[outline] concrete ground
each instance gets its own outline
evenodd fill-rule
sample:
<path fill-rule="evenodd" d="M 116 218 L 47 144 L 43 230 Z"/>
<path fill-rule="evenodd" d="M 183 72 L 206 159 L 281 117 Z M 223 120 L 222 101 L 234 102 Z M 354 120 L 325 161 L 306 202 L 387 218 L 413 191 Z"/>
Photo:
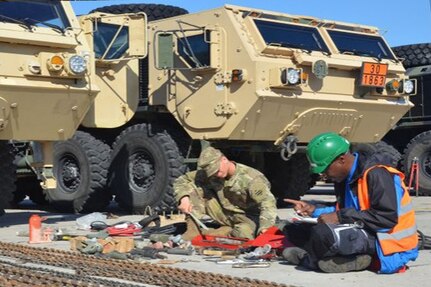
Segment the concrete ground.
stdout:
<path fill-rule="evenodd" d="M 202 271 L 227 274 L 233 276 L 254 278 L 282 283 L 293 286 L 326 286 L 337 287 L 354 286 L 363 287 L 396 286 L 428 286 L 431 275 L 431 250 L 422 250 L 417 261 L 409 264 L 410 270 L 402 274 L 382 275 L 367 271 L 339 274 L 327 274 L 313 271 L 309 271 L 277 261 L 273 262 L 269 268 L 254 268 L 242 269 L 229 266 L 216 264 L 213 259 L 197 255 L 189 256 L 169 255 L 169 259 L 194 259 L 189 262 L 177 263 L 171 266 Z M 27 244 L 28 238 L 16 235 L 20 233 L 25 233 L 28 229 L 28 220 L 31 214 L 39 214 L 47 217 L 43 224 L 44 227 L 61 228 L 76 232 L 87 233 L 80 231 L 76 231 L 76 218 L 83 215 L 60 214 L 41 210 L 29 201 L 24 201 L 19 208 L 6 210 L 6 215 L 0 217 L 0 241 Z M 413 202 L 416 210 L 418 229 L 427 235 L 431 235 L 431 197 L 414 197 Z M 332 188 L 328 185 L 322 185 L 313 189 L 311 194 L 307 194 L 303 199 L 308 200 L 333 201 L 334 197 L 330 195 Z M 69 250 L 69 244 L 66 240 L 40 244 L 33 244 L 33 246 L 48 247 Z M 107 223 L 111 224 L 121 221 L 139 221 L 144 217 L 137 215 L 128 215 L 113 219 L 109 219 Z M 279 215 L 281 219 L 287 219 L 292 213 L 292 209 L 279 209 Z M 114 206 L 112 212 L 119 213 Z"/>

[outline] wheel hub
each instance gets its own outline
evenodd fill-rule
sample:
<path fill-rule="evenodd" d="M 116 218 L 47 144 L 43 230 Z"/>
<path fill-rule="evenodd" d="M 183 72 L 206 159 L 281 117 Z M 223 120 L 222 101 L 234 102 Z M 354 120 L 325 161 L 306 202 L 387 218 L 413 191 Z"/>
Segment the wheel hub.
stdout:
<path fill-rule="evenodd" d="M 80 175 L 80 171 L 79 166 L 75 160 L 71 158 L 67 157 L 63 161 L 61 173 L 61 178 L 60 182 L 63 186 L 65 190 L 69 192 L 73 192 L 79 187 L 81 180 Z"/>
<path fill-rule="evenodd" d="M 431 153 L 426 153 L 422 160 L 421 161 L 421 167 L 424 172 L 429 176 L 427 177 L 431 177 Z"/>
<path fill-rule="evenodd" d="M 130 176 L 132 180 L 132 184 L 136 186 L 140 190 L 145 191 L 149 189 L 154 180 L 155 176 L 154 162 L 151 157 L 144 153 L 140 153 L 133 155 L 130 161 L 129 172 L 130 170 Z"/>

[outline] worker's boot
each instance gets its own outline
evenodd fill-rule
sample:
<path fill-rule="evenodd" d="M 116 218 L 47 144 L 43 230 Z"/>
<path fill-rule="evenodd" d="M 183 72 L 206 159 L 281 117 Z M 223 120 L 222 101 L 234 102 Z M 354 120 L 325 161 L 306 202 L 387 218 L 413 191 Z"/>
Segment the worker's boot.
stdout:
<path fill-rule="evenodd" d="M 308 254 L 305 250 L 298 247 L 290 247 L 285 249 L 284 249 L 282 254 L 283 258 L 287 260 L 288 262 L 289 263 L 295 265 L 299 265 L 304 258 L 304 257 L 308 255 Z"/>
<path fill-rule="evenodd" d="M 284 249 L 284 250 L 282 254 L 283 258 L 287 260 L 289 264 L 295 265 L 299 265 L 306 268 L 311 270 L 315 270 L 317 269 L 317 265 L 316 264 L 311 258 L 308 253 L 304 249 L 297 247 L 291 247 Z"/>
<path fill-rule="evenodd" d="M 344 256 L 334 257 L 330 257 L 322 259 L 317 262 L 318 266 L 323 272 L 330 273 L 342 273 L 352 271 L 360 271 L 366 269 L 371 263 L 371 256 L 366 254 L 360 255 Z"/>

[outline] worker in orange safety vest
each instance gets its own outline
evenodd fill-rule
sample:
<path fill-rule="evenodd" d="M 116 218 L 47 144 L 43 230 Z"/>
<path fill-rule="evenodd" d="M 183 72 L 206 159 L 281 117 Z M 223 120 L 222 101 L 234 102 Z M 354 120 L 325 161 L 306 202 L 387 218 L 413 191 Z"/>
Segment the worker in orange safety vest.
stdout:
<path fill-rule="evenodd" d="M 336 133 L 323 133 L 312 139 L 307 147 L 307 155 L 311 165 L 312 172 L 320 174 L 333 182 L 337 199 L 336 205 L 330 206 L 322 206 L 303 201 L 284 199 L 291 204 L 299 215 L 316 217 L 318 224 L 312 226 L 293 224 L 287 226 L 285 230 L 289 239 L 299 247 L 290 247 L 283 251 L 284 258 L 290 263 L 331 273 L 363 270 L 371 266 L 380 273 L 394 273 L 405 269 L 408 262 L 416 259 L 418 255 L 418 239 L 414 212 L 409 194 L 404 182 L 404 174 L 391 166 L 391 159 L 383 153 L 350 152 L 350 142 Z"/>

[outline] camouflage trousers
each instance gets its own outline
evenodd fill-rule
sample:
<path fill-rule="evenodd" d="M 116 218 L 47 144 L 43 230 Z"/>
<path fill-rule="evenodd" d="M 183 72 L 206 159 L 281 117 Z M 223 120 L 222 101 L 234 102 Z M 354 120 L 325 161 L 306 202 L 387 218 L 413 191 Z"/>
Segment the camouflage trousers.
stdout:
<path fill-rule="evenodd" d="M 210 193 L 205 192 L 200 187 L 190 194 L 190 200 L 193 206 L 192 212 L 197 218 L 201 219 L 206 216 L 208 216 L 221 226 L 219 229 L 201 230 L 200 229 L 189 215 L 186 219 L 187 225 L 187 232 L 183 235 L 184 239 L 189 240 L 200 233 L 207 235 L 229 236 L 252 239 L 255 238 L 255 234 L 258 227 L 258 216 L 235 212 L 224 209 L 220 204 L 216 196 Z"/>

